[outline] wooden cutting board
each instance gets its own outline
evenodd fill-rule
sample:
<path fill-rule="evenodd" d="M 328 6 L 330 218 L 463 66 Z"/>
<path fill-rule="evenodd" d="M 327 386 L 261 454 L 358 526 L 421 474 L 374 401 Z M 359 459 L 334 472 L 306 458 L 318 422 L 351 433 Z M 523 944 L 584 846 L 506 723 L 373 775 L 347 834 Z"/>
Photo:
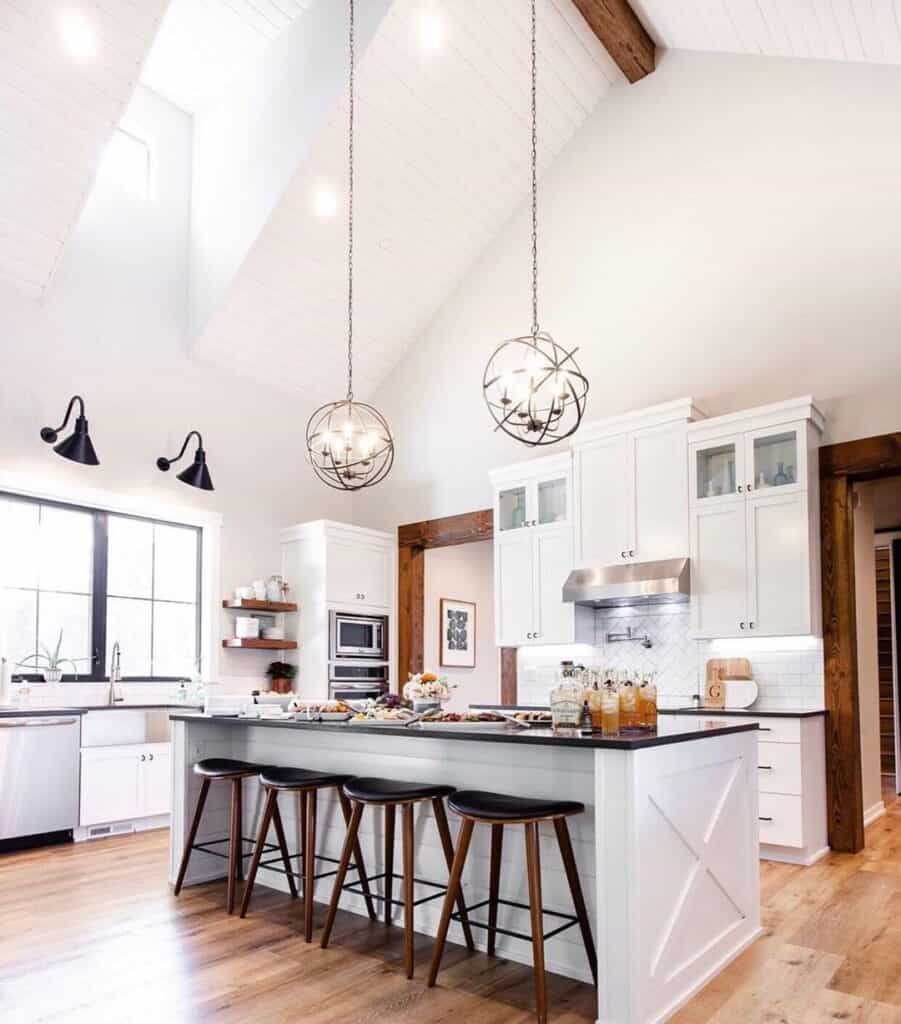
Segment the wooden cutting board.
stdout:
<path fill-rule="evenodd" d="M 722 659 L 709 659 L 706 663 L 706 677 L 704 706 L 708 708 L 725 708 L 725 687 L 722 680 L 729 679 L 739 679 L 750 680 L 752 677 L 750 661 L 746 658 L 726 658 Z"/>

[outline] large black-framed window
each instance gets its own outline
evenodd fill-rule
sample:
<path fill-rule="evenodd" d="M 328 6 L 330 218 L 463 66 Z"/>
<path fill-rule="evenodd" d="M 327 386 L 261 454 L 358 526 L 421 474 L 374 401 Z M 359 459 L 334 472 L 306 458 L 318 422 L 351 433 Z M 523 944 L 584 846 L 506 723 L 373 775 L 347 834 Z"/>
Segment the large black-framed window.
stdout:
<path fill-rule="evenodd" d="M 10 660 L 14 674 L 39 681 L 43 665 L 16 666 L 30 655 L 55 648 L 62 629 L 61 655 L 76 662 L 64 664 L 64 680 L 102 681 L 108 679 L 113 645 L 119 641 L 123 679 L 154 681 L 185 678 L 199 661 L 201 650 L 202 531 L 196 526 L 0 492 L 0 652 Z"/>

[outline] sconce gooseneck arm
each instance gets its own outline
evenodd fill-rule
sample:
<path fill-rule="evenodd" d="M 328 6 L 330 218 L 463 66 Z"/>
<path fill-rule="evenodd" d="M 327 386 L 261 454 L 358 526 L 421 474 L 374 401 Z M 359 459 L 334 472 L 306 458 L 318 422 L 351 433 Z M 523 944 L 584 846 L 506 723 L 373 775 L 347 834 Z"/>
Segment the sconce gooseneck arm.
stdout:
<path fill-rule="evenodd" d="M 59 427 L 53 431 L 57 433 L 63 430 L 67 425 L 75 403 L 78 402 L 79 406 L 79 417 L 84 419 L 84 403 L 81 395 L 74 395 L 70 400 L 67 407 L 63 422 Z"/>
<path fill-rule="evenodd" d="M 174 463 L 180 460 L 183 456 L 186 450 L 192 436 L 197 438 L 199 450 L 203 448 L 203 443 L 201 434 L 196 430 L 192 430 L 187 435 L 179 452 L 174 458 L 167 460 L 171 463 Z"/>

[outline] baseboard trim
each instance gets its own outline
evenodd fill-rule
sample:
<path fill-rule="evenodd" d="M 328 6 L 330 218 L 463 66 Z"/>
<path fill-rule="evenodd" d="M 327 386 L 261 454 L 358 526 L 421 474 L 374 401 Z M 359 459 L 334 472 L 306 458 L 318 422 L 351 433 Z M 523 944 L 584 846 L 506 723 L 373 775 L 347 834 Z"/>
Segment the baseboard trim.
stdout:
<path fill-rule="evenodd" d="M 884 815 L 886 812 L 885 803 L 881 800 L 868 808 L 864 813 L 864 827 L 866 828 Z"/>
<path fill-rule="evenodd" d="M 787 848 L 761 844 L 760 849 L 760 859 L 799 866 L 808 867 L 816 863 L 829 854 L 831 848 L 827 846 L 808 854 L 804 851 L 796 852 Z"/>

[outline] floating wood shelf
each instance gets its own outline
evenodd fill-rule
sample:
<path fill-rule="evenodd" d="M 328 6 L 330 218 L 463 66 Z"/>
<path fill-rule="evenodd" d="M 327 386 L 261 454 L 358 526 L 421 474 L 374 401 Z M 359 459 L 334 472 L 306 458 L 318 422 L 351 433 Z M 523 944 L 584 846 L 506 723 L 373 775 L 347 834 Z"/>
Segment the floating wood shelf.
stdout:
<path fill-rule="evenodd" d="M 232 649 L 286 650 L 296 650 L 298 646 L 297 641 L 289 640 L 277 640 L 258 638 L 229 638 L 222 641 L 223 648 Z"/>
<path fill-rule="evenodd" d="M 298 604 L 290 602 L 273 602 L 250 599 L 243 600 L 222 600 L 222 607 L 226 609 L 256 611 L 275 613 L 289 613 L 298 611 Z"/>

